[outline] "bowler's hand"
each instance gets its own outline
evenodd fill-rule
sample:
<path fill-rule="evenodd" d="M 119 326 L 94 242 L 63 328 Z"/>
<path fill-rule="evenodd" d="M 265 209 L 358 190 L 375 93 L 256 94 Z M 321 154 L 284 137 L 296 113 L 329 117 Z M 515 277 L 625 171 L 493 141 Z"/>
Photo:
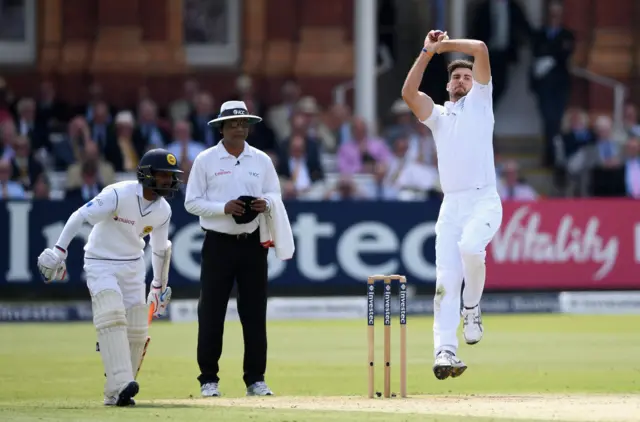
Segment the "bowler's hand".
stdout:
<path fill-rule="evenodd" d="M 439 30 L 431 30 L 428 34 L 424 42 L 424 48 L 428 51 L 432 53 L 437 53 L 439 49 L 441 41 L 448 39 L 447 33 Z"/>
<path fill-rule="evenodd" d="M 224 210 L 225 214 L 229 214 L 237 216 L 240 216 L 244 214 L 244 204 L 242 201 L 238 200 L 231 200 L 225 204 L 225 206 Z"/>
<path fill-rule="evenodd" d="M 251 202 L 251 209 L 259 213 L 264 213 L 267 209 L 267 202 L 263 199 L 257 199 Z"/>

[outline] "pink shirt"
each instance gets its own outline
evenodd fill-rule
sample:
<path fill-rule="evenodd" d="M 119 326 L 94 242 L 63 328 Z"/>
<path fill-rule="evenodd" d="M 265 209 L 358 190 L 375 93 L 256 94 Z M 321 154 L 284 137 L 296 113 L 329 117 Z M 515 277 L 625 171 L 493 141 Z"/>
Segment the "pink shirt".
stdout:
<path fill-rule="evenodd" d="M 342 144 L 338 150 L 337 155 L 339 173 L 346 174 L 362 173 L 363 165 L 362 154 L 358 143 L 354 139 L 352 141 Z M 384 141 L 376 138 L 370 138 L 366 140 L 366 150 L 371 157 L 378 163 L 385 163 L 391 158 L 392 154 L 389 148 Z"/>

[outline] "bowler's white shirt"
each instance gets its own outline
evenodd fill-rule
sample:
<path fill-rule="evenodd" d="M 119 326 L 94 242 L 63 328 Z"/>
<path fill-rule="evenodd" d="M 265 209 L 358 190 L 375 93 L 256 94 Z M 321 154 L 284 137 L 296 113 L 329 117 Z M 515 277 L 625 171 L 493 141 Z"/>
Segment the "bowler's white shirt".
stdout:
<path fill-rule="evenodd" d="M 95 197 L 78 210 L 84 219 L 94 226 L 85 245 L 85 258 L 91 259 L 118 260 L 131 260 L 138 259 L 144 255 L 145 240 L 146 235 L 158 236 L 165 240 L 168 236 L 169 221 L 171 216 L 171 207 L 163 197 L 151 202 L 145 200 L 142 195 L 142 186 L 136 181 L 124 181 L 107 186 Z"/>
<path fill-rule="evenodd" d="M 449 101 L 445 102 L 444 106 L 435 104 L 431 116 L 421 122 L 431 129 L 436 146 L 438 166 L 441 187 L 444 194 L 469 190 L 490 186 L 496 186 L 496 176 L 493 146 L 494 116 L 493 112 L 492 93 L 493 88 L 491 79 L 487 85 L 482 85 L 473 79 L 473 85 L 468 94 L 454 103 Z"/>
<path fill-rule="evenodd" d="M 252 233 L 259 227 L 258 218 L 246 224 L 237 224 L 231 215 L 225 215 L 224 208 L 226 203 L 243 195 L 253 196 L 261 199 L 268 193 L 281 195 L 280 183 L 275 168 L 271 159 L 268 155 L 245 142 L 244 149 L 241 155 L 237 158 L 228 152 L 221 141 L 216 145 L 207 149 L 198 155 L 193 163 L 188 180 L 185 198 L 185 209 L 190 213 L 198 216 L 202 228 L 208 230 L 230 234 Z"/>

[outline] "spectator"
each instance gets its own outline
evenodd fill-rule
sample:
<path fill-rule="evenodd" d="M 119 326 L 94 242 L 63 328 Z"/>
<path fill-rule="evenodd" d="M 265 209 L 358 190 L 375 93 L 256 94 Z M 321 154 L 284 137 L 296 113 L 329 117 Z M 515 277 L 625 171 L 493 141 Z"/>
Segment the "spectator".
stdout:
<path fill-rule="evenodd" d="M 494 109 L 498 107 L 507 87 L 510 73 L 509 69 L 511 65 L 518 62 L 520 46 L 530 38 L 532 31 L 528 20 L 518 0 L 483 0 L 476 3 L 475 9 L 470 12 L 471 21 L 469 38 L 483 41 L 489 49 L 493 84 Z"/>
<path fill-rule="evenodd" d="M 17 133 L 15 125 L 12 120 L 6 120 L 0 124 L 0 159 L 5 160 L 10 160 L 14 158 L 15 152 L 13 146 Z"/>
<path fill-rule="evenodd" d="M 351 110 L 347 105 L 341 104 L 333 104 L 330 108 L 325 119 L 328 128 L 333 134 L 336 140 L 336 148 L 351 140 Z"/>
<path fill-rule="evenodd" d="M 391 108 L 391 113 L 393 117 L 394 121 L 387 129 L 385 132 L 385 138 L 391 142 L 398 137 L 403 136 L 411 136 L 415 134 L 416 130 L 414 123 L 416 119 L 408 106 L 402 98 L 400 98 L 394 102 Z M 421 126 L 427 127 L 425 126 L 421 124 Z"/>
<path fill-rule="evenodd" d="M 358 187 L 350 175 L 342 174 L 333 188 L 327 191 L 325 195 L 325 200 L 336 201 L 350 201 L 366 199 L 364 195 L 359 191 Z"/>
<path fill-rule="evenodd" d="M 612 119 L 608 116 L 599 116 L 595 123 L 596 143 L 590 150 L 590 160 L 591 170 L 590 177 L 591 195 L 598 197 L 617 197 L 626 195 L 625 178 L 625 172 L 622 163 L 622 157 L 620 145 L 613 137 L 613 128 Z"/>
<path fill-rule="evenodd" d="M 297 112 L 302 114 L 307 119 L 307 135 L 312 138 L 317 139 L 319 143 L 318 145 L 321 151 L 334 153 L 337 149 L 336 141 L 335 137 L 329 128 L 325 125 L 320 116 L 320 108 L 315 98 L 310 96 L 306 96 L 299 101 L 296 108 Z"/>
<path fill-rule="evenodd" d="M 544 125 L 545 147 L 544 162 L 549 166 L 554 165 L 554 154 L 553 139 L 560 132 L 562 119 L 570 94 L 570 59 L 575 47 L 575 38 L 572 32 L 562 25 L 563 11 L 562 5 L 556 1 L 552 1 L 549 5 L 546 25 L 534 32 L 532 42 L 533 62 L 530 74 L 530 87 L 536 96 L 539 110 Z"/>
<path fill-rule="evenodd" d="M 141 133 L 135 130 L 135 120 L 133 114 L 129 110 L 117 112 L 115 119 L 115 129 L 118 148 L 122 157 L 122 168 L 117 171 L 135 172 L 137 168 L 139 160 L 144 154 L 146 145 Z"/>
<path fill-rule="evenodd" d="M 294 81 L 286 81 L 281 88 L 281 97 L 282 99 L 280 103 L 270 108 L 266 115 L 266 120 L 268 124 L 274 132 L 277 142 L 280 142 L 284 139 L 290 136 L 291 129 L 290 125 L 292 116 L 301 94 L 300 88 Z"/>
<path fill-rule="evenodd" d="M 169 115 L 172 121 L 188 119 L 191 114 L 194 110 L 194 105 L 196 97 L 199 92 L 199 83 L 194 79 L 188 79 L 184 82 L 183 89 L 183 96 L 180 98 L 172 102 L 169 107 Z"/>
<path fill-rule="evenodd" d="M 264 120 L 251 125 L 249 134 L 246 140 L 248 144 L 266 153 L 271 156 L 277 156 L 279 153 L 279 146 L 277 142 L 273 131 Z M 248 97 L 244 101 L 249 113 L 256 115 L 260 115 L 260 113 L 256 106 L 252 97 Z"/>
<path fill-rule="evenodd" d="M 303 195 L 311 189 L 314 183 L 323 180 L 324 174 L 322 166 L 317 152 L 308 153 L 308 142 L 303 136 L 298 134 L 293 136 L 287 144 L 288 149 L 284 151 L 279 161 L 278 174 L 286 180 L 290 180 L 293 184 L 297 196 Z"/>
<path fill-rule="evenodd" d="M 87 104 L 79 110 L 78 114 L 82 115 L 90 125 L 93 121 L 95 116 L 95 109 L 98 104 L 102 103 L 107 105 L 107 113 L 106 122 L 111 124 L 112 115 L 114 114 L 112 109 L 103 99 L 103 92 L 102 85 L 97 82 L 95 82 L 90 85 L 88 89 L 89 99 Z"/>
<path fill-rule="evenodd" d="M 216 144 L 220 138 L 220 134 L 209 125 L 208 122 L 215 118 L 213 97 L 209 94 L 201 91 L 196 97 L 195 106 L 194 110 L 190 116 L 190 120 L 192 127 L 193 139 L 205 145 L 205 147 L 210 147 Z"/>
<path fill-rule="evenodd" d="M 122 154 L 118 146 L 116 132 L 111 117 L 107 103 L 103 101 L 98 101 L 92 105 L 93 119 L 89 123 L 89 132 L 91 139 L 97 143 L 101 154 L 105 155 L 105 159 L 111 163 L 117 171 L 122 171 L 123 167 L 122 159 Z"/>
<path fill-rule="evenodd" d="M 115 173 L 112 164 L 103 159 L 100 155 L 97 144 L 90 140 L 85 143 L 81 156 L 80 161 L 75 163 L 68 168 L 67 173 L 67 191 L 72 191 L 80 188 L 84 185 L 88 183 L 85 178 L 86 174 L 93 174 L 95 168 L 95 175 L 96 183 L 100 186 L 106 186 L 115 182 Z"/>
<path fill-rule="evenodd" d="M 627 103 L 624 108 L 623 121 L 623 129 L 624 133 L 622 134 L 621 139 L 625 141 L 633 137 L 640 137 L 640 120 L 638 114 L 638 109 L 635 105 L 631 103 Z"/>
<path fill-rule="evenodd" d="M 634 199 L 640 199 L 640 138 L 630 138 L 626 144 L 626 157 L 624 166 L 626 195 Z"/>
<path fill-rule="evenodd" d="M 0 199 L 4 200 L 11 199 L 25 199 L 26 195 L 23 187 L 20 183 L 10 180 L 10 178 L 12 171 L 11 163 L 7 160 L 3 159 L 0 162 Z"/>
<path fill-rule="evenodd" d="M 339 172 L 345 174 L 364 173 L 375 174 L 379 168 L 378 164 L 386 164 L 391 157 L 390 150 L 384 141 L 379 138 L 370 136 L 367 127 L 366 123 L 361 117 L 355 117 L 352 123 L 352 141 L 341 145 L 337 154 Z"/>
<path fill-rule="evenodd" d="M 157 148 L 163 148 L 168 142 L 168 135 L 163 128 L 159 125 L 157 106 L 152 100 L 144 100 L 139 103 L 138 110 L 138 125 L 134 134 L 135 144 L 144 145 L 143 155 L 148 149 Z M 141 137 L 140 141 L 136 140 Z"/>
<path fill-rule="evenodd" d="M 409 136 L 408 156 L 413 160 L 426 165 L 436 167 L 437 165 L 437 157 L 434 138 L 429 127 L 416 120 L 414 120 L 415 129 L 412 135 Z"/>
<path fill-rule="evenodd" d="M 556 165 L 555 175 L 557 184 L 564 196 L 571 197 L 575 196 L 582 197 L 588 195 L 589 172 L 590 173 L 589 152 L 595 141 L 595 135 L 589 127 L 589 116 L 584 110 L 576 109 L 569 109 L 565 115 L 565 121 L 561 135 L 555 137 L 556 149 L 555 159 Z"/>
<path fill-rule="evenodd" d="M 41 83 L 40 90 L 40 96 L 37 102 L 36 118 L 38 125 L 48 130 L 68 121 L 68 105 L 58 97 L 54 85 L 51 81 L 46 80 Z"/>
<path fill-rule="evenodd" d="M 173 154 L 178 160 L 179 165 L 184 173 L 182 177 L 184 187 L 186 185 L 193 162 L 198 154 L 206 149 L 202 143 L 194 141 L 191 136 L 191 126 L 189 122 L 185 120 L 179 120 L 174 123 L 173 137 L 174 141 L 167 146 L 167 150 Z"/>
<path fill-rule="evenodd" d="M 621 164 L 621 153 L 619 144 L 613 139 L 613 124 L 611 118 L 607 116 L 599 116 L 595 123 L 596 140 L 595 155 L 595 166 L 604 169 L 609 169 L 618 168 Z"/>
<path fill-rule="evenodd" d="M 34 151 L 43 148 L 49 151 L 51 150 L 51 146 L 49 143 L 46 128 L 39 125 L 36 119 L 36 102 L 31 98 L 23 98 L 18 101 L 17 110 L 16 127 L 19 135 L 29 138 L 31 147 Z"/>
<path fill-rule="evenodd" d="M 77 188 L 67 189 L 65 196 L 65 200 L 71 201 L 73 203 L 87 202 L 99 194 L 105 185 L 100 178 L 98 164 L 97 160 L 93 159 L 87 159 L 81 164 L 80 173 L 80 184 Z"/>
<path fill-rule="evenodd" d="M 503 179 L 498 182 L 498 191 L 502 200 L 521 201 L 533 201 L 538 199 L 538 196 L 536 192 L 519 174 L 519 167 L 516 161 L 510 160 L 505 162 L 503 170 Z"/>
<path fill-rule="evenodd" d="M 438 177 L 437 171 L 434 167 L 426 165 L 422 162 L 417 161 L 416 157 L 411 155 L 409 146 L 410 142 L 408 136 L 399 136 L 394 140 L 393 147 L 393 155 L 389 160 L 387 165 L 381 182 L 382 186 L 382 199 L 391 200 L 397 199 L 406 200 L 424 199 L 430 195 L 437 193 Z"/>
<path fill-rule="evenodd" d="M 44 170 L 42 165 L 36 160 L 31 150 L 29 137 L 21 136 L 15 137 L 13 148 L 15 152 L 12 162 L 13 170 L 12 175 L 12 179 L 21 183 L 26 191 L 30 191 L 38 177 L 42 174 Z"/>
<path fill-rule="evenodd" d="M 32 196 L 33 199 L 42 200 L 47 200 L 51 199 L 51 189 L 49 181 L 47 177 L 43 172 L 38 177 L 33 187 Z"/>

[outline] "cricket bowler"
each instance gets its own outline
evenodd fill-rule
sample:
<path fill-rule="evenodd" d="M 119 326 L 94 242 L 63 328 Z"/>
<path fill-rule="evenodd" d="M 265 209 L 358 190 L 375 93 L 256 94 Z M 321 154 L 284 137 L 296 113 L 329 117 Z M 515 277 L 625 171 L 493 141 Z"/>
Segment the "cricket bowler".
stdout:
<path fill-rule="evenodd" d="M 434 375 L 440 380 L 461 375 L 468 368 L 457 356 L 458 342 L 456 334 L 462 313 L 464 339 L 468 345 L 477 344 L 483 337 L 483 328 L 479 304 L 484 289 L 486 274 L 485 260 L 487 247 L 502 223 L 502 205 L 497 191 L 493 145 L 494 119 L 492 93 L 493 89 L 488 50 L 484 42 L 467 39 L 449 40 L 445 31 L 431 31 L 426 37 L 423 48 L 406 78 L 402 91 L 403 98 L 419 121 L 431 129 L 436 145 L 439 176 L 444 196 L 435 228 L 436 238 L 436 293 L 434 299 Z M 418 90 L 426 67 L 433 55 L 447 52 L 459 52 L 473 57 L 474 61 L 456 60 L 448 65 L 449 81 L 446 87 L 450 100 L 437 106 L 430 97 Z M 461 312 L 461 294 L 463 278 L 462 307 Z"/>

